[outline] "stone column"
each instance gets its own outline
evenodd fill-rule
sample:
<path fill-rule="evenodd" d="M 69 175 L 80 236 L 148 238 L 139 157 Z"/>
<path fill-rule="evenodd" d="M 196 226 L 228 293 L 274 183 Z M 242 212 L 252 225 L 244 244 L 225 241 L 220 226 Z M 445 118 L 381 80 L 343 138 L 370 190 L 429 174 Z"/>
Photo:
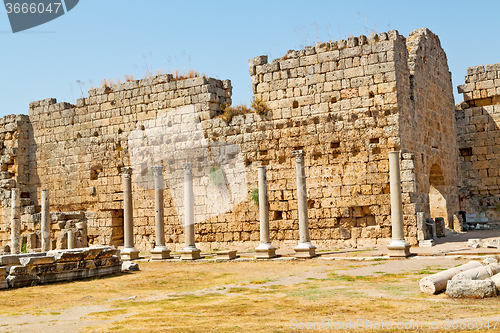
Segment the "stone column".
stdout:
<path fill-rule="evenodd" d="M 51 250 L 50 237 L 50 223 L 49 200 L 49 190 L 42 190 L 41 193 L 41 246 L 42 252 L 46 252 Z"/>
<path fill-rule="evenodd" d="M 410 245 L 404 240 L 404 230 L 403 215 L 401 191 L 400 168 L 400 151 L 393 151 L 389 153 L 390 190 L 391 206 L 392 230 L 392 241 L 388 246 L 390 257 L 406 257 L 410 255 Z"/>
<path fill-rule="evenodd" d="M 184 171 L 184 228 L 185 232 L 184 236 L 185 240 L 185 248 L 181 252 L 181 260 L 192 260 L 200 258 L 200 250 L 196 248 L 195 243 L 194 220 L 194 199 L 193 188 L 192 167 L 192 163 L 182 163 L 182 167 Z"/>
<path fill-rule="evenodd" d="M 265 164 L 258 167 L 259 201 L 260 232 L 260 243 L 256 249 L 256 259 L 268 259 L 276 257 L 275 249 L 272 245 L 270 241 L 269 224 L 269 217 L 268 200 L 267 189 L 266 168 Z"/>
<path fill-rule="evenodd" d="M 308 219 L 307 196 L 304 162 L 304 157 L 305 153 L 304 150 L 296 150 L 292 152 L 295 157 L 296 165 L 297 190 L 298 210 L 299 228 L 300 240 L 298 246 L 294 249 L 296 253 L 295 258 L 311 258 L 317 255 L 315 252 L 316 247 L 312 245 L 310 241 Z"/>
<path fill-rule="evenodd" d="M 154 177 L 155 203 L 155 231 L 156 237 L 155 248 L 151 252 L 151 259 L 157 260 L 162 259 L 170 259 L 170 250 L 166 248 L 165 244 L 164 225 L 164 191 L 163 166 L 152 166 L 151 169 L 153 171 Z"/>
<path fill-rule="evenodd" d="M 21 225 L 20 224 L 20 202 L 19 189 L 15 188 L 11 190 L 11 254 L 17 254 L 21 253 L 20 234 Z"/>
<path fill-rule="evenodd" d="M 75 247 L 75 232 L 72 230 L 68 230 L 67 235 L 67 248 L 70 249 L 74 249 Z"/>
<path fill-rule="evenodd" d="M 129 167 L 124 167 L 126 168 L 122 168 L 123 184 L 123 193 L 124 215 L 124 248 L 121 252 L 122 259 L 130 260 L 139 258 L 139 251 L 134 248 L 133 218 L 132 193 L 132 185 L 131 178 L 133 169 Z"/>

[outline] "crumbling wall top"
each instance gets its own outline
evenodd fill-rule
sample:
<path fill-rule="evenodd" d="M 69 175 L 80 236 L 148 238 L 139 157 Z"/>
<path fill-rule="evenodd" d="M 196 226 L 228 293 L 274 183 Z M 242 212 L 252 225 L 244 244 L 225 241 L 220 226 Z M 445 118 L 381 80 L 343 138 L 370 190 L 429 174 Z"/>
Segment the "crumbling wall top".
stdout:
<path fill-rule="evenodd" d="M 500 104 L 500 63 L 496 63 L 494 64 L 475 66 L 467 68 L 467 74 L 465 77 L 465 84 L 457 86 L 458 92 L 463 94 L 464 100 L 471 107 L 477 106 L 496 105 Z"/>

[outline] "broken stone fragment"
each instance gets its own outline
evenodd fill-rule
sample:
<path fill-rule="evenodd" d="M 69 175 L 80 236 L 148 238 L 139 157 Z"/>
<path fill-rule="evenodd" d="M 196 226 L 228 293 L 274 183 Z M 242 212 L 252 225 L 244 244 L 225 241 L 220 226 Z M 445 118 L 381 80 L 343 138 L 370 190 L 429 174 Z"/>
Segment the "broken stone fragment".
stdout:
<path fill-rule="evenodd" d="M 482 262 L 487 265 L 493 263 L 498 263 L 499 261 L 499 256 L 487 256 Z"/>
<path fill-rule="evenodd" d="M 494 238 L 496 239 L 489 240 L 484 243 L 485 247 L 490 248 L 500 248 L 500 238 Z"/>
<path fill-rule="evenodd" d="M 477 248 L 482 247 L 483 243 L 481 239 L 468 239 L 467 245 L 468 247 Z"/>
<path fill-rule="evenodd" d="M 500 291 L 500 273 L 498 273 L 491 277 L 491 279 L 495 284 L 497 291 Z"/>
<path fill-rule="evenodd" d="M 126 261 L 122 263 L 122 270 L 123 272 L 132 271 L 139 271 L 139 265 L 136 263 L 132 261 Z"/>
<path fill-rule="evenodd" d="M 492 297 L 496 296 L 496 285 L 492 279 L 489 278 L 485 280 L 453 280 L 448 281 L 446 289 L 446 293 L 451 297 L 456 298 L 464 297 L 479 298 Z"/>

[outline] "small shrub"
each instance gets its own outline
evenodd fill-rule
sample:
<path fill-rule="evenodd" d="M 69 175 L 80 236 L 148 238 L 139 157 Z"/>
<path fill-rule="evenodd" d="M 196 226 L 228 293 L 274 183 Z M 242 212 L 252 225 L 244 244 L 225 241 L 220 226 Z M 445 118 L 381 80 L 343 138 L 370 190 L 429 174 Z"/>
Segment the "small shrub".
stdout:
<path fill-rule="evenodd" d="M 229 123 L 234 117 L 238 115 L 242 115 L 250 112 L 251 111 L 247 106 L 243 105 L 239 105 L 235 107 L 231 107 L 231 106 L 224 103 L 222 103 L 219 108 L 219 113 L 221 113 L 220 117 L 224 122 Z"/>
<path fill-rule="evenodd" d="M 209 173 L 209 179 L 212 184 L 217 187 L 218 186 L 225 183 L 225 179 L 223 170 L 218 166 L 211 166 Z"/>
<path fill-rule="evenodd" d="M 126 82 L 130 82 L 135 80 L 135 79 L 134 75 L 130 74 L 126 74 L 125 76 L 124 74 L 124 78 Z"/>
<path fill-rule="evenodd" d="M 253 202 L 255 206 L 259 206 L 259 193 L 258 188 L 254 188 L 251 193 L 250 196 L 250 197 Z"/>
<path fill-rule="evenodd" d="M 173 81 L 182 80 L 191 78 L 195 78 L 200 76 L 199 72 L 196 71 L 191 69 L 191 70 L 187 71 L 189 72 L 184 74 L 178 74 L 180 73 L 176 70 L 173 71 L 172 76 Z M 205 76 L 204 74 L 203 76 Z"/>
<path fill-rule="evenodd" d="M 23 253 L 27 253 L 27 243 L 24 243 L 22 246 L 21 252 Z"/>
<path fill-rule="evenodd" d="M 265 103 L 259 99 L 257 98 L 255 98 L 252 102 L 252 107 L 255 111 L 256 113 L 260 115 L 264 115 L 269 109 Z"/>

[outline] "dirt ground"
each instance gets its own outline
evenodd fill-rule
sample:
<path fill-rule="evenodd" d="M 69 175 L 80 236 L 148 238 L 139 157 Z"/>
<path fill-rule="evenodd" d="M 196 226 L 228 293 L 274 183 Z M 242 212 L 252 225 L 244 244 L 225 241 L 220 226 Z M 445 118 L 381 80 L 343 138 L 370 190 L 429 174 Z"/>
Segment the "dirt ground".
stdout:
<path fill-rule="evenodd" d="M 139 261 L 140 271 L 121 274 L 102 278 L 0 291 L 0 332 L 255 332 L 292 332 L 303 329 L 311 331 L 397 332 L 400 328 L 388 328 L 388 323 L 414 326 L 404 330 L 423 332 L 460 329 L 460 325 L 468 325 L 467 331 L 500 330 L 496 323 L 500 316 L 498 298 L 480 299 L 451 299 L 446 294 L 426 295 L 420 292 L 418 282 L 421 278 L 472 260 L 482 260 L 488 254 L 497 252 L 497 249 L 470 249 L 465 244 L 468 238 L 494 237 L 491 233 L 448 234 L 448 243 L 441 240 L 431 249 L 412 248 L 412 253 L 423 252 L 416 256 L 397 260 L 382 257 L 382 249 L 362 249 L 319 251 L 321 256 L 308 260 L 296 260 L 285 255 L 277 260 L 255 261 L 244 255 L 235 261 L 223 262 L 210 259 L 188 262 L 171 260 L 160 262 Z"/>
<path fill-rule="evenodd" d="M 440 320 L 492 318 L 499 313 L 497 299 L 472 300 L 468 299 L 456 300 L 443 294 L 430 296 L 419 293 L 418 282 L 420 278 L 447 268 L 466 263 L 469 258 L 443 257 L 419 257 L 403 260 L 335 260 L 320 258 L 304 261 L 295 260 L 220 262 L 140 262 L 141 271 L 104 278 L 0 291 L 0 332 L 7 332 L 247 332 L 251 331 L 272 332 L 291 332 L 300 323 L 330 320 L 337 323 L 361 320 L 375 323 L 383 320 L 396 322 Z M 363 326 L 351 331 L 372 331 Z"/>

